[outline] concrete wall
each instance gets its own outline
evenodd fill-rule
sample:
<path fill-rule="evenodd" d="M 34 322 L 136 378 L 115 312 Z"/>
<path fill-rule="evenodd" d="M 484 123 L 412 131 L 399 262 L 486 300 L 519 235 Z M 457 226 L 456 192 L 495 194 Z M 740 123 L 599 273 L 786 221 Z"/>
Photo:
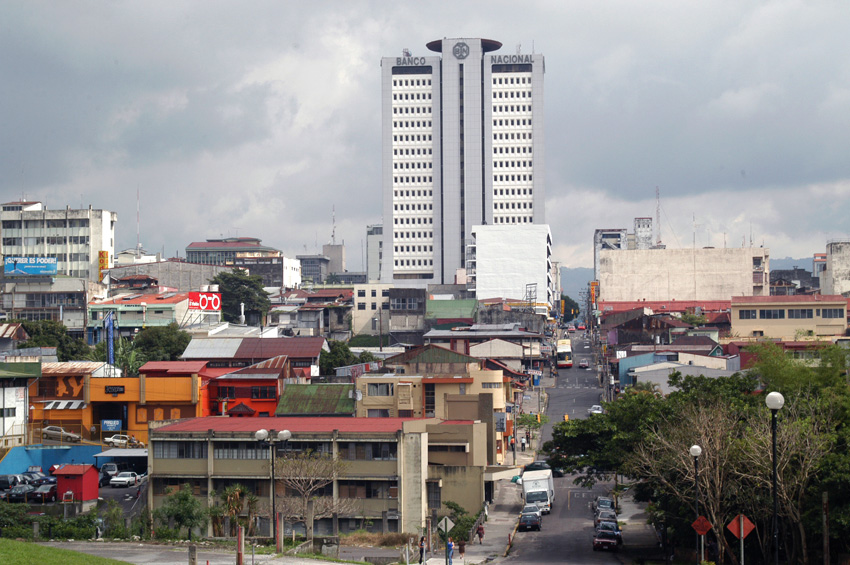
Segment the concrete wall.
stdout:
<path fill-rule="evenodd" d="M 611 301 L 629 301 L 644 300 L 653 301 L 676 300 L 728 300 L 733 296 L 760 296 L 769 294 L 769 250 L 765 248 L 735 248 L 721 249 L 708 248 L 698 249 L 603 250 L 599 251 L 599 264 L 600 300 Z M 761 260 L 762 268 L 754 268 L 755 258 Z M 755 280 L 763 280 L 762 284 L 756 284 Z"/>
<path fill-rule="evenodd" d="M 794 341 L 808 337 L 845 335 L 847 327 L 847 300 L 794 301 L 794 296 L 789 296 L 788 301 L 765 303 L 756 302 L 732 304 L 731 321 L 731 330 L 732 336 L 741 338 L 760 337 Z M 812 310 L 812 318 L 788 318 L 788 309 L 801 309 Z M 764 319 L 760 317 L 760 310 L 783 310 L 785 318 L 777 319 Z M 837 318 L 823 318 L 823 309 L 840 309 L 844 314 Z M 741 319 L 741 310 L 755 310 L 758 317 L 754 319 Z"/>
<path fill-rule="evenodd" d="M 832 241 L 827 244 L 826 265 L 825 272 L 821 275 L 822 287 L 822 294 L 827 295 L 837 295 L 850 296 L 850 240 L 843 240 L 839 241 Z"/>
<path fill-rule="evenodd" d="M 403 532 L 418 533 L 424 528 L 427 512 L 427 499 L 426 480 L 428 476 L 427 455 L 428 433 L 415 433 L 407 431 L 401 437 L 401 451 L 398 455 L 402 471 L 399 480 L 399 488 L 400 530 Z"/>

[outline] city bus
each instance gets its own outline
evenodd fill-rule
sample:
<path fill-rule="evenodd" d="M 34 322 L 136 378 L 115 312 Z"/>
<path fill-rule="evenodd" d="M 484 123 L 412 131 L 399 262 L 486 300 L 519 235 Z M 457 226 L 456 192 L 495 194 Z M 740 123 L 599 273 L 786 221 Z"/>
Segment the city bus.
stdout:
<path fill-rule="evenodd" d="M 557 363 L 557 368 L 568 368 L 573 366 L 571 344 L 571 340 L 567 339 L 562 339 L 557 341 L 556 347 Z"/>

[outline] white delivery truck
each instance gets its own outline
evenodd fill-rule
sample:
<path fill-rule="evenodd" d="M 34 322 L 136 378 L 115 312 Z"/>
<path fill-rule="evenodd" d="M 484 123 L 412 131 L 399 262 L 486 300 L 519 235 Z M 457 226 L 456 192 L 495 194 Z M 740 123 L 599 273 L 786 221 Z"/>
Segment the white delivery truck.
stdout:
<path fill-rule="evenodd" d="M 520 486 L 522 490 L 521 496 L 524 504 L 537 504 L 541 511 L 546 514 L 550 513 L 554 502 L 554 487 L 552 469 L 533 471 L 524 472 L 517 482 Z"/>

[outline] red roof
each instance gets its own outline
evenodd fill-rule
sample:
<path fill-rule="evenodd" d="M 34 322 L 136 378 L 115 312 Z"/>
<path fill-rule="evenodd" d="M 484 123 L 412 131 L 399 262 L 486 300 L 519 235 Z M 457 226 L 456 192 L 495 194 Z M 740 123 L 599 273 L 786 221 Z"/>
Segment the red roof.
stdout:
<path fill-rule="evenodd" d="M 339 417 L 271 417 L 260 420 L 256 418 L 235 418 L 212 416 L 187 419 L 158 428 L 153 432 L 205 432 L 210 429 L 219 432 L 254 432 L 261 428 L 276 430 L 288 430 L 294 433 L 331 432 L 337 430 L 341 432 L 382 433 L 394 433 L 402 429 L 402 423 L 415 418 L 361 418 Z"/>
<path fill-rule="evenodd" d="M 88 464 L 68 464 L 70 465 L 65 465 L 53 472 L 56 475 L 82 475 L 89 471 L 89 470 L 93 469 L 93 466 Z"/>
<path fill-rule="evenodd" d="M 650 308 L 654 313 L 671 312 L 685 312 L 696 308 L 700 308 L 704 311 L 722 311 L 730 308 L 730 301 L 703 301 L 683 300 L 681 301 L 673 300 L 671 301 L 600 301 L 599 308 L 603 315 L 613 312 L 621 312 L 633 310 L 639 308 Z"/>
<path fill-rule="evenodd" d="M 294 338 L 243 338 L 237 351 L 233 357 L 239 359 L 267 359 L 283 355 L 293 358 L 315 358 L 319 356 L 326 341 L 324 337 L 298 337 Z"/>
<path fill-rule="evenodd" d="M 824 302 L 840 302 L 847 303 L 848 299 L 840 295 L 783 295 L 781 296 L 733 296 L 731 300 L 732 304 L 769 303 L 801 303 Z"/>
<path fill-rule="evenodd" d="M 144 364 L 139 370 L 140 373 L 154 372 L 181 373 L 195 374 L 203 371 L 207 363 L 206 361 L 152 361 Z"/>
<path fill-rule="evenodd" d="M 160 294 L 144 294 L 136 295 L 128 294 L 123 296 L 134 296 L 133 298 L 125 299 L 120 295 L 115 297 L 103 300 L 93 300 L 88 304 L 95 305 L 104 305 L 108 304 L 119 305 L 139 305 L 143 302 L 150 307 L 154 307 L 158 304 L 176 304 L 188 300 L 190 293 L 162 293 Z M 173 295 L 166 297 L 169 294 Z"/>

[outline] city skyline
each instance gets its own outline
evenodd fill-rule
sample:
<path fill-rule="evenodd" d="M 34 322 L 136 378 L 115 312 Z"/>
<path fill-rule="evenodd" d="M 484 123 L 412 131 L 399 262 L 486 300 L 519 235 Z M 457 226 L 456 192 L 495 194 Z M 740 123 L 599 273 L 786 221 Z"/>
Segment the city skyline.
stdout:
<path fill-rule="evenodd" d="M 504 42 L 500 55 L 545 53 L 546 222 L 552 226 L 554 260 L 566 267 L 592 266 L 594 229 L 630 226 L 634 216 L 655 216 L 655 189 L 660 189 L 662 238 L 668 247 L 766 245 L 774 258 L 807 257 L 824 250 L 828 239 L 846 237 L 850 197 L 850 165 L 841 150 L 850 136 L 850 74 L 847 61 L 834 55 L 846 51 L 850 8 L 840 4 L 715 2 L 710 5 L 613 2 L 531 3 L 522 7 L 499 1 L 479 4 L 332 2 L 308 6 L 260 2 L 249 12 L 240 5 L 180 3 L 154 8 L 144 4 L 3 2 L 2 36 L 4 89 L 0 194 L 4 201 L 39 200 L 51 209 L 93 207 L 117 212 L 116 252 L 136 245 L 136 192 L 140 193 L 140 241 L 148 251 L 183 256 L 188 243 L 224 236 L 253 236 L 291 256 L 315 252 L 333 236 L 348 247 L 348 270 L 364 271 L 366 226 L 381 223 L 381 56 L 430 55 L 424 44 L 439 37 L 485 37 Z"/>

